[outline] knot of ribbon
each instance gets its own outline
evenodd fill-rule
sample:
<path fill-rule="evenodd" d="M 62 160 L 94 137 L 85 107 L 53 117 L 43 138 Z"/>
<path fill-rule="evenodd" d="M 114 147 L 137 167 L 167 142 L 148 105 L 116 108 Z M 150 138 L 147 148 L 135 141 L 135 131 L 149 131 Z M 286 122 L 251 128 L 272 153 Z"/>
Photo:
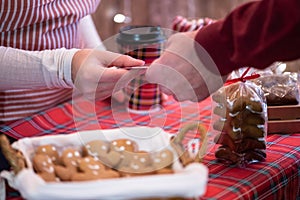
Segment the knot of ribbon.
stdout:
<path fill-rule="evenodd" d="M 260 75 L 255 73 L 250 74 L 252 75 L 246 76 L 250 69 L 250 67 L 248 67 L 241 76 L 241 77 L 236 78 L 227 80 L 225 84 L 227 85 L 238 82 L 246 82 L 246 80 L 256 79 L 256 78 L 260 77 Z"/>

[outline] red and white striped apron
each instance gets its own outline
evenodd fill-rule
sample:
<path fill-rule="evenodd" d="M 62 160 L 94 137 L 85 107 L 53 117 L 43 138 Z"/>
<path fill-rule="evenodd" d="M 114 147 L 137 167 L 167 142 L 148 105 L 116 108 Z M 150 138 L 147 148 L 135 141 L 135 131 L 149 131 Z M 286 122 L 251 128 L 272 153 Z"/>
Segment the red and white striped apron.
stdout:
<path fill-rule="evenodd" d="M 79 20 L 90 13 L 94 12 L 100 0 L 0 0 L 0 46 L 10 47 L 27 50 L 40 50 L 62 48 L 80 48 L 80 42 L 77 30 Z M 71 98 L 72 89 L 49 89 L 43 88 L 38 90 L 12 90 L 0 91 L 0 122 L 15 120 L 28 116 L 40 111 L 50 108 Z"/>

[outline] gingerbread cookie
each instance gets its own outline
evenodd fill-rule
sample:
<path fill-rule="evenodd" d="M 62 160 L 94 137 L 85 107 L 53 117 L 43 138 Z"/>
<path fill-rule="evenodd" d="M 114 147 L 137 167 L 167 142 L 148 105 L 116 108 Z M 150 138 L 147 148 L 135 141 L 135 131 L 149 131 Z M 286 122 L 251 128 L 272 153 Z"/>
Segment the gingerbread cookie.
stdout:
<path fill-rule="evenodd" d="M 83 152 L 85 152 L 84 154 L 96 157 L 104 164 L 110 168 L 114 168 L 121 162 L 122 156 L 122 152 L 120 151 L 116 151 L 116 149 L 115 148 L 111 148 L 111 142 L 99 140 L 94 140 L 87 143 L 87 144 L 83 146 Z"/>
<path fill-rule="evenodd" d="M 88 155 L 91 155 L 97 157 L 104 155 L 108 153 L 110 149 L 110 142 L 101 140 L 94 140 L 89 142 L 83 147 L 83 151 L 86 152 L 87 152 Z"/>
<path fill-rule="evenodd" d="M 165 149 L 158 152 L 153 155 L 153 165 L 156 170 L 159 170 L 163 168 L 170 168 L 172 165 L 174 161 L 174 156 L 172 151 L 168 149 Z"/>
<path fill-rule="evenodd" d="M 53 163 L 58 164 L 59 164 L 60 160 L 59 159 L 59 154 L 55 146 L 50 144 L 46 144 L 48 145 L 42 145 L 38 147 L 35 151 L 35 154 L 43 154 L 48 155 L 51 159 Z"/>
<path fill-rule="evenodd" d="M 26 163 L 22 153 L 12 148 L 8 139 L 4 134 L 0 134 L 0 148 L 3 154 L 12 168 L 15 174 L 18 174 L 22 169 L 26 168 Z"/>
<path fill-rule="evenodd" d="M 78 162 L 79 159 L 82 158 L 81 154 L 79 151 L 72 148 L 68 148 L 63 151 L 61 157 L 61 165 L 56 165 L 54 166 L 56 175 L 63 181 L 70 181 L 72 176 L 77 172 Z"/>
<path fill-rule="evenodd" d="M 42 154 L 36 154 L 32 159 L 33 168 L 39 176 L 47 182 L 59 181 L 55 174 L 55 170 L 54 166 L 55 166 L 52 160 L 48 155 Z"/>
<path fill-rule="evenodd" d="M 117 139 L 112 141 L 111 140 L 111 144 L 110 149 L 121 152 L 127 151 L 130 152 L 134 152 L 138 151 L 138 146 L 136 142 L 132 140 L 128 139 Z"/>
<path fill-rule="evenodd" d="M 148 174 L 152 174 L 155 170 L 153 166 L 152 167 L 153 161 L 153 160 L 150 153 L 148 152 L 143 151 L 139 151 L 137 152 L 124 152 L 123 155 L 122 162 L 118 165 L 117 170 L 121 172 L 122 172 L 122 176 L 145 175 Z"/>
<path fill-rule="evenodd" d="M 110 170 L 106 170 L 105 166 L 96 158 L 95 157 L 87 156 L 88 157 L 84 157 L 77 160 L 78 164 L 78 171 L 72 175 L 71 180 L 72 181 L 81 181 L 94 180 L 108 178 L 116 178 L 120 176 L 116 171 Z"/>

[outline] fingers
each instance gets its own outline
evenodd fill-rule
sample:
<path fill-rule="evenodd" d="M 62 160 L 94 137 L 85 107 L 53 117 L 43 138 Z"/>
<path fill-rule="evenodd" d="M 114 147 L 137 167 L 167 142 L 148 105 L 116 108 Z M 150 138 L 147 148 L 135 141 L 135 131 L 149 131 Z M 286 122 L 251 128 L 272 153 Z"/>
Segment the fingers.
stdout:
<path fill-rule="evenodd" d="M 111 68 L 104 68 L 101 74 L 93 81 L 94 82 L 87 85 L 85 85 L 85 89 L 82 91 L 86 91 L 85 96 L 91 100 L 95 98 L 98 100 L 102 100 L 110 96 L 114 93 L 119 91 L 124 88 L 128 85 L 130 81 L 138 77 L 140 77 L 140 70 L 129 70 L 131 71 L 121 69 Z"/>
<path fill-rule="evenodd" d="M 136 59 L 130 56 L 124 55 L 117 53 L 106 51 L 94 51 L 95 54 L 104 66 L 116 66 L 121 67 L 138 66 L 143 65 L 146 63 L 142 60 L 138 59 Z"/>
<path fill-rule="evenodd" d="M 128 72 L 128 71 L 124 69 L 110 68 L 105 68 L 103 71 L 103 72 L 99 78 L 100 82 L 115 82 L 117 81 Z"/>
<path fill-rule="evenodd" d="M 125 87 L 131 76 L 127 76 L 125 75 L 131 73 L 127 70 L 118 68 L 107 68 L 110 66 L 127 67 L 144 65 L 146 63 L 144 61 L 137 59 L 124 55 L 112 52 L 87 49 L 85 50 L 80 50 L 73 56 L 72 65 L 72 79 L 76 88 L 89 99 L 104 99 L 112 95 L 113 91 L 114 92 L 117 85 L 119 89 Z M 131 74 L 137 76 L 141 73 L 135 69 L 134 72 L 138 74 Z M 122 77 L 127 77 L 127 79 L 122 79 Z"/>
<path fill-rule="evenodd" d="M 189 78 L 184 75 L 181 71 L 169 66 L 164 65 L 157 62 L 154 62 L 149 68 L 146 72 L 145 77 L 146 75 L 146 80 L 150 82 L 151 83 L 155 83 L 160 85 L 162 92 L 166 93 L 167 94 L 172 94 L 176 100 L 181 101 L 189 100 L 193 101 L 197 101 L 198 99 L 197 94 L 196 96 L 195 91 L 189 80 Z"/>
<path fill-rule="evenodd" d="M 113 95 L 114 93 L 119 92 L 114 90 L 116 83 L 112 82 L 102 82 L 94 86 L 93 87 L 92 89 L 90 86 L 89 90 L 85 90 L 84 89 L 85 93 L 83 93 L 86 98 L 93 101 L 96 100 L 103 100 Z"/>
<path fill-rule="evenodd" d="M 122 67 L 139 66 L 143 65 L 146 63 L 142 60 L 136 59 L 126 55 L 122 55 L 117 58 L 117 59 L 113 61 L 111 65 L 116 66 Z"/>

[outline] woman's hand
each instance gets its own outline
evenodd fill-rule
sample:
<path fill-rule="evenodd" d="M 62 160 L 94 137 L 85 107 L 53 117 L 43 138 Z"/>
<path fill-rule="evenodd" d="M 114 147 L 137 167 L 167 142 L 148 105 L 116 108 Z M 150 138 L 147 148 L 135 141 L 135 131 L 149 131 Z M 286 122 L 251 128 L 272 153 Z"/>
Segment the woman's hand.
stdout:
<path fill-rule="evenodd" d="M 80 50 L 73 55 L 72 65 L 72 79 L 75 86 L 83 95 L 89 99 L 93 99 L 102 100 L 106 98 L 111 96 L 119 79 L 129 71 L 120 68 L 125 67 L 137 66 L 144 65 L 144 61 L 132 58 L 132 57 L 120 54 L 107 51 L 92 50 L 88 49 Z M 110 68 L 113 66 L 117 66 L 118 68 Z"/>

